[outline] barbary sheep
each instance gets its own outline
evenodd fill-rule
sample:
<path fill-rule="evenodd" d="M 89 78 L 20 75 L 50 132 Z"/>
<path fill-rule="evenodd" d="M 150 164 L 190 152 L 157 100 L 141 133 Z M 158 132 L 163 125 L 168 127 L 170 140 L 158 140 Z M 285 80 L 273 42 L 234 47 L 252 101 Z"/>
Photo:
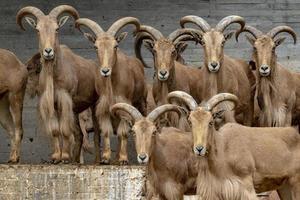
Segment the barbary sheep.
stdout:
<path fill-rule="evenodd" d="M 147 195 L 147 199 L 150 199 L 154 196 L 158 195 L 160 199 L 176 200 L 183 199 L 184 193 L 195 192 L 196 187 L 195 183 L 198 171 L 196 155 L 192 151 L 193 142 L 191 133 L 188 133 L 173 127 L 165 127 L 160 130 L 156 125 L 157 119 L 163 114 L 170 111 L 174 111 L 181 115 L 183 111 L 180 106 L 169 104 L 161 105 L 155 109 L 145 117 L 134 107 L 125 103 L 117 103 L 110 108 L 113 115 L 119 115 L 120 111 L 126 112 L 130 115 L 134 125 L 132 128 L 135 140 L 135 145 L 137 153 L 137 159 L 140 164 L 147 164 L 148 174 Z"/>
<path fill-rule="evenodd" d="M 126 37 L 127 33 L 125 32 L 118 35 L 117 34 L 122 28 L 129 24 L 134 25 L 138 31 L 140 27 L 140 24 L 138 19 L 131 17 L 125 17 L 115 21 L 106 32 L 95 22 L 89 19 L 83 18 L 77 20 L 76 23 L 77 28 L 82 31 L 80 28 L 84 26 L 90 29 L 94 35 L 87 33 L 83 33 L 95 46 L 97 50 L 98 60 L 98 67 L 97 72 L 100 80 L 96 87 L 100 97 L 96 112 L 98 118 L 101 132 L 104 137 L 103 146 L 103 153 L 101 163 L 108 164 L 111 158 L 110 136 L 113 132 L 113 126 L 109 110 L 109 107 L 115 102 L 125 102 L 133 105 L 139 109 L 142 113 L 146 113 L 147 86 L 144 79 L 144 72 L 142 63 L 136 58 L 125 55 L 118 47 L 119 43 Z M 127 140 L 130 127 L 126 119 L 122 118 L 118 124 L 117 133 L 119 141 L 119 145 L 118 160 L 120 164 L 128 164 L 127 145 Z"/>
<path fill-rule="evenodd" d="M 39 112 L 46 131 L 51 137 L 52 141 L 53 151 L 51 158 L 54 163 L 70 161 L 73 153 L 74 157 L 74 161 L 79 162 L 81 146 L 82 146 L 82 135 L 79 128 L 79 123 L 78 114 L 89 107 L 94 105 L 98 98 L 97 93 L 95 89 L 95 85 L 97 66 L 93 61 L 85 59 L 73 53 L 67 46 L 59 44 L 58 35 L 59 28 L 63 26 L 69 17 L 67 16 L 60 17 L 64 14 L 69 14 L 75 19 L 79 19 L 79 14 L 73 7 L 67 5 L 63 5 L 53 8 L 47 16 L 38 8 L 30 6 L 22 8 L 17 14 L 17 24 L 25 31 L 22 21 L 25 17 L 26 22 L 36 30 L 39 41 L 39 47 L 40 59 L 42 66 L 39 76 L 38 92 L 39 96 Z M 61 145 L 60 137 L 62 140 L 62 148 Z M 74 144 L 74 135 L 75 137 L 75 147 Z"/>
<path fill-rule="evenodd" d="M 188 39 L 192 41 L 192 34 L 190 29 L 178 29 L 172 32 L 168 37 L 164 37 L 160 31 L 150 26 L 142 25 L 140 28 L 135 41 L 135 48 L 136 56 L 144 63 L 141 53 L 141 46 L 143 42 L 149 51 L 153 54 L 155 73 L 152 91 L 153 93 L 153 97 L 157 106 L 165 104 L 167 101 L 167 94 L 172 91 L 179 90 L 187 92 L 200 102 L 199 95 L 198 95 L 201 85 L 201 81 L 206 77 L 202 77 L 201 70 L 183 64 L 177 61 L 178 56 L 185 49 L 186 45 L 184 41 Z M 168 120 L 169 125 L 176 127 L 178 127 L 178 119 L 171 113 L 169 113 Z M 183 123 L 181 129 L 188 129 L 190 128 Z"/>
<path fill-rule="evenodd" d="M 181 18 L 180 23 L 181 27 L 185 27 L 185 24 L 190 23 L 197 25 L 200 29 L 201 33 L 195 31 L 193 40 L 198 41 L 203 46 L 204 54 L 204 67 L 202 68 L 205 79 L 202 86 L 201 97 L 205 102 L 214 95 L 215 95 L 221 92 L 228 92 L 237 95 L 240 101 L 235 111 L 236 116 L 242 113 L 243 117 L 239 122 L 249 126 L 252 124 L 253 119 L 253 92 L 251 91 L 251 87 L 254 83 L 250 80 L 255 80 L 247 62 L 240 59 L 232 58 L 224 54 L 224 48 L 226 41 L 230 39 L 234 32 L 224 33 L 224 32 L 231 24 L 238 23 L 243 29 L 245 22 L 243 18 L 239 16 L 229 16 L 224 18 L 213 28 L 201 17 L 191 15 Z M 234 121 L 234 119 L 231 120 L 229 116 L 233 115 L 226 115 L 228 116 L 226 121 Z"/>
<path fill-rule="evenodd" d="M 21 143 L 23 135 L 22 117 L 23 107 L 23 103 L 27 81 L 28 73 L 24 64 L 11 52 L 7 50 L 0 49 L 0 72 L 1 70 L 0 81 L 0 120 L 1 126 L 7 131 L 10 137 L 10 144 L 11 148 L 8 163 L 18 163 L 20 158 L 20 153 Z"/>
<path fill-rule="evenodd" d="M 237 96 L 226 93 L 221 93 L 211 98 L 205 105 L 197 107 L 191 111 L 189 118 L 192 125 L 192 130 L 194 143 L 193 147 L 195 154 L 199 156 L 199 169 L 197 181 L 197 193 L 203 200 L 238 200 L 257 199 L 255 192 L 263 192 L 273 190 L 287 188 L 288 193 L 280 194 L 283 199 L 290 199 L 295 200 L 300 199 L 300 136 L 297 130 L 291 127 L 248 127 L 235 123 L 228 123 L 223 126 L 217 131 L 213 126 L 215 116 L 224 114 L 224 110 L 220 110 L 214 113 L 211 110 L 220 103 L 226 101 L 232 101 L 236 105 L 238 101 Z M 176 98 L 180 99 L 188 104 L 193 104 L 194 101 L 190 95 L 179 91 L 176 91 L 169 94 L 168 98 Z"/>
<path fill-rule="evenodd" d="M 287 126 L 291 126 L 292 122 L 292 118 L 296 118 L 300 116 L 300 74 L 287 69 L 277 62 L 276 48 L 284 41 L 285 37 L 280 37 L 276 38 L 277 35 L 281 33 L 289 33 L 293 38 L 295 44 L 296 42 L 296 34 L 291 27 L 285 26 L 279 26 L 274 28 L 265 34 L 251 26 L 247 26 L 243 29 L 242 29 L 236 33 L 236 40 L 242 31 L 250 33 L 253 37 L 246 35 L 253 48 L 252 59 L 251 63 L 256 70 L 256 75 L 257 79 L 255 96 L 257 100 L 260 109 L 259 116 L 259 126 L 264 126 L 268 127 L 273 126 L 280 127 Z"/>

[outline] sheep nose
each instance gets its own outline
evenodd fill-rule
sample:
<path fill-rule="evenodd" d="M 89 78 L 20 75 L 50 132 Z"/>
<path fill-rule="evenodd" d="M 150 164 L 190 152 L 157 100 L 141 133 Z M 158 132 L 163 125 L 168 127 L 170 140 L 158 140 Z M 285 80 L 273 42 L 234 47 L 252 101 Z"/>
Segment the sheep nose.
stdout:
<path fill-rule="evenodd" d="M 195 148 L 199 155 L 200 154 L 201 154 L 202 151 L 204 147 L 202 146 L 196 146 Z"/>
<path fill-rule="evenodd" d="M 168 73 L 167 72 L 166 70 L 160 70 L 159 74 L 160 73 L 163 77 L 164 76 Z"/>
<path fill-rule="evenodd" d="M 213 69 L 214 67 L 214 69 L 218 66 L 218 62 L 214 62 L 216 61 L 213 62 L 210 64 Z"/>
<path fill-rule="evenodd" d="M 267 65 L 262 65 L 261 68 L 262 71 L 264 71 L 268 70 L 269 66 Z"/>
<path fill-rule="evenodd" d="M 105 74 L 109 73 L 110 69 L 106 67 L 105 67 L 101 69 L 102 73 Z"/>
<path fill-rule="evenodd" d="M 45 48 L 44 51 L 48 54 L 49 54 L 54 50 L 51 48 Z"/>
<path fill-rule="evenodd" d="M 143 153 L 144 154 L 139 154 L 139 158 L 142 162 L 143 161 L 147 158 L 147 155 Z"/>

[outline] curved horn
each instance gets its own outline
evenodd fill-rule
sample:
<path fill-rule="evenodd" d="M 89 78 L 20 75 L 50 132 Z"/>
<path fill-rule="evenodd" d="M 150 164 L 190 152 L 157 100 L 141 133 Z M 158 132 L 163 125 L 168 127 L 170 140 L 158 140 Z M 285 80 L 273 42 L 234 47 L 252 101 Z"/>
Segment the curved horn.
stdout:
<path fill-rule="evenodd" d="M 110 27 L 107 32 L 114 36 L 115 36 L 120 29 L 129 24 L 131 24 L 135 25 L 136 29 L 135 32 L 138 32 L 140 28 L 140 23 L 138 19 L 133 17 L 126 17 L 122 18 L 113 23 Z"/>
<path fill-rule="evenodd" d="M 221 32 L 222 32 L 231 24 L 236 23 L 240 24 L 241 28 L 242 29 L 243 29 L 245 25 L 245 21 L 243 17 L 238 16 L 234 15 L 230 15 L 232 16 L 228 16 L 222 19 L 216 26 L 216 30 L 217 30 Z"/>
<path fill-rule="evenodd" d="M 61 15 L 65 13 L 69 14 L 70 15 L 76 20 L 79 18 L 79 14 L 77 10 L 73 7 L 68 5 L 61 5 L 59 6 L 58 6 L 54 8 L 50 11 L 49 16 L 56 18 L 57 18 Z"/>
<path fill-rule="evenodd" d="M 152 68 L 148 66 L 145 62 L 143 58 L 141 53 L 141 49 L 143 42 L 143 40 L 148 39 L 154 40 L 153 39 L 150 34 L 149 34 L 145 32 L 139 32 L 136 37 L 134 46 L 135 48 L 134 47 L 136 57 L 140 60 L 145 68 Z"/>
<path fill-rule="evenodd" d="M 148 114 L 147 118 L 153 122 L 155 122 L 160 116 L 166 112 L 170 111 L 174 111 L 178 113 L 179 116 L 183 111 L 184 113 L 184 109 L 179 106 L 171 104 L 165 104 L 163 105 L 162 105 L 156 108 Z"/>
<path fill-rule="evenodd" d="M 295 45 L 297 41 L 297 36 L 295 32 L 291 27 L 287 26 L 278 26 L 274 28 L 267 33 L 267 34 L 273 38 L 279 34 L 279 33 L 284 32 L 288 33 L 293 37 L 294 43 Z"/>
<path fill-rule="evenodd" d="M 185 92 L 181 91 L 174 91 L 170 93 L 169 93 L 167 97 L 168 102 L 171 102 L 172 99 L 175 98 L 179 99 L 185 103 L 189 108 L 191 110 L 195 110 L 198 106 L 197 102 L 195 100 L 192 96 Z"/>
<path fill-rule="evenodd" d="M 156 40 L 160 39 L 164 37 L 162 33 L 156 29 L 150 26 L 142 25 L 140 28 L 140 32 L 145 32 L 149 34 L 153 37 L 154 40 Z"/>
<path fill-rule="evenodd" d="M 209 24 L 202 18 L 194 15 L 187 15 L 189 16 L 182 17 L 180 20 L 180 24 L 183 29 L 185 27 L 183 26 L 187 23 L 192 23 L 196 25 L 204 32 L 206 32 L 210 30 L 211 28 Z"/>
<path fill-rule="evenodd" d="M 197 43 L 197 41 L 193 36 L 189 35 L 182 35 L 178 37 L 177 37 L 173 43 L 176 44 L 181 41 L 196 41 Z"/>
<path fill-rule="evenodd" d="M 238 41 L 238 39 L 239 35 L 243 32 L 247 32 L 253 35 L 254 38 L 256 39 L 260 36 L 264 34 L 259 30 L 254 27 L 250 26 L 246 26 L 242 29 L 238 30 L 235 34 L 236 41 Z"/>
<path fill-rule="evenodd" d="M 119 110 L 125 111 L 127 113 L 136 121 L 142 118 L 143 117 L 141 113 L 134 107 L 126 103 L 117 103 L 112 106 L 111 106 L 110 110 L 112 114 L 112 115 L 116 116 L 116 112 Z"/>
<path fill-rule="evenodd" d="M 236 106 L 238 102 L 238 97 L 232 94 L 228 93 L 222 93 L 218 94 L 209 99 L 207 103 L 206 102 L 207 110 L 211 111 L 213 108 L 219 104 L 224 101 L 232 101 L 235 105 Z"/>
<path fill-rule="evenodd" d="M 41 10 L 35 7 L 30 6 L 26 6 L 28 7 L 25 7 L 18 11 L 18 12 L 16 16 L 16 23 L 20 26 L 22 30 L 26 30 L 25 29 L 22 23 L 22 19 L 27 15 L 33 15 L 34 17 L 38 19 L 40 17 L 45 15 Z"/>
<path fill-rule="evenodd" d="M 75 26 L 75 27 L 81 31 L 82 32 L 83 32 L 80 28 L 80 26 L 85 26 L 89 28 L 96 36 L 104 32 L 102 28 L 94 21 L 86 18 L 81 18 L 77 20 L 76 19 Z"/>
<path fill-rule="evenodd" d="M 178 29 L 172 32 L 168 37 L 168 39 L 169 39 L 173 42 L 179 37 L 183 35 L 189 35 L 193 36 L 194 32 L 195 33 L 202 35 L 202 32 L 196 29 L 190 28 L 184 28 L 182 29 Z"/>

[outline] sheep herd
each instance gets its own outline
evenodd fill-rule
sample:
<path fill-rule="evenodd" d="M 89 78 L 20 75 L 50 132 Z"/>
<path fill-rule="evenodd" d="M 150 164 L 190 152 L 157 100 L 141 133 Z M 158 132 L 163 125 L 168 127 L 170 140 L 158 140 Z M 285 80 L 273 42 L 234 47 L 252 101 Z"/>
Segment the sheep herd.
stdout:
<path fill-rule="evenodd" d="M 16 17 L 17 24 L 25 31 L 24 22 L 36 30 L 39 43 L 37 53 L 25 65 L 11 52 L 0 49 L 0 76 L 0 123 L 9 134 L 11 141 L 10 163 L 18 163 L 20 158 L 20 146 L 23 134 L 22 121 L 23 100 L 26 91 L 32 96 L 39 96 L 38 107 L 39 115 L 45 131 L 51 139 L 52 149 L 51 160 L 52 164 L 63 163 L 79 163 L 82 158 L 82 149 L 89 150 L 88 132 L 94 130 L 95 163 L 110 164 L 112 160 L 110 142 L 111 134 L 116 133 L 118 137 L 118 154 L 116 159 L 120 165 L 128 165 L 127 140 L 131 133 L 134 137 L 138 163 L 146 165 L 148 176 L 146 187 L 146 199 L 183 199 L 183 194 L 197 194 L 201 200 L 249 200 L 258 199 L 257 193 L 276 190 L 281 199 L 300 200 L 300 138 L 298 129 L 300 116 L 300 74 L 289 70 L 277 63 L 276 48 L 284 41 L 285 37 L 279 37 L 279 33 L 288 33 L 296 43 L 297 35 L 290 26 L 278 26 L 266 33 L 247 25 L 243 17 L 237 16 L 224 17 L 214 28 L 201 17 L 190 15 L 180 18 L 178 29 L 165 36 L 157 29 L 142 23 L 135 17 L 125 17 L 117 20 L 106 31 L 96 22 L 86 18 L 80 18 L 77 10 L 71 6 L 62 5 L 56 7 L 46 14 L 36 7 L 28 6 L 19 10 Z M 76 54 L 67 46 L 60 44 L 58 37 L 60 27 L 65 24 L 70 15 L 75 21 L 75 27 L 94 45 L 97 56 L 96 61 L 86 59 Z M 225 44 L 234 34 L 237 41 L 243 31 L 253 49 L 251 61 L 233 58 L 224 53 Z M 196 68 L 186 65 L 182 54 L 187 46 L 186 41 L 193 41 L 202 46 L 204 51 L 202 68 Z M 136 57 L 127 56 L 117 45 L 128 36 L 126 32 L 118 33 L 126 25 L 133 25 L 135 42 L 134 47 Z M 141 51 L 142 45 L 152 53 L 155 71 L 152 85 L 147 84 L 145 80 L 144 67 L 148 67 L 143 59 Z M 227 31 L 230 24 L 238 24 L 239 28 L 234 31 Z M 187 28 L 187 24 L 192 24 L 197 28 Z M 100 137 L 104 146 L 100 149 Z"/>

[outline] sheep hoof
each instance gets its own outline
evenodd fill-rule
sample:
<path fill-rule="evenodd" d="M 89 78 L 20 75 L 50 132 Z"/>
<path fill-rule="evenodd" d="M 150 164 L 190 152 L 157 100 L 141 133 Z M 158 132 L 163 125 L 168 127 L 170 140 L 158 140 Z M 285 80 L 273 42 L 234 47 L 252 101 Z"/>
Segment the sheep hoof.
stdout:
<path fill-rule="evenodd" d="M 110 161 L 107 159 L 102 159 L 100 162 L 100 164 L 102 164 L 106 165 L 110 164 Z"/>
<path fill-rule="evenodd" d="M 17 160 L 10 159 L 7 163 L 10 164 L 18 164 L 19 162 L 18 158 Z"/>
<path fill-rule="evenodd" d="M 62 160 L 62 163 L 65 164 L 69 164 L 71 162 L 68 160 Z"/>
<path fill-rule="evenodd" d="M 129 164 L 128 160 L 121 160 L 120 162 L 119 160 L 119 165 L 128 165 Z"/>
<path fill-rule="evenodd" d="M 60 163 L 62 161 L 60 160 L 51 160 L 51 164 L 55 164 L 55 165 Z"/>

